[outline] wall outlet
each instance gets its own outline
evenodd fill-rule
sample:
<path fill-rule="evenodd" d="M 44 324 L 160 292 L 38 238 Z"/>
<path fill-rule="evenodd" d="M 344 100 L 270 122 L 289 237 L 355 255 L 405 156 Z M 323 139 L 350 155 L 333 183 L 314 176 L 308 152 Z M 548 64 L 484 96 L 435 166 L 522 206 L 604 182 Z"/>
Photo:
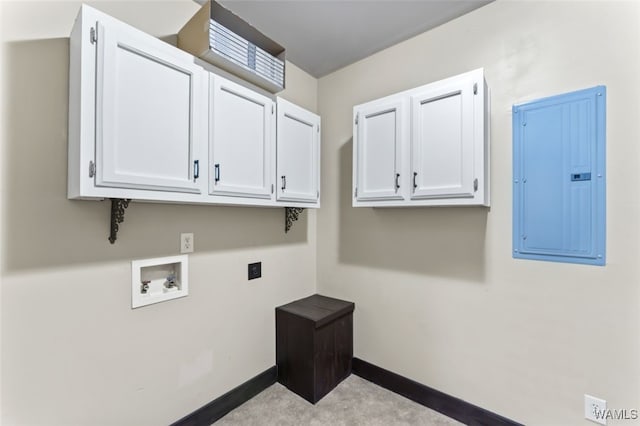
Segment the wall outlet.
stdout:
<path fill-rule="evenodd" d="M 182 233 L 180 236 L 180 252 L 184 254 L 185 253 L 192 253 L 194 250 L 194 234 L 192 233 Z"/>
<path fill-rule="evenodd" d="M 254 263 L 248 264 L 248 280 L 256 279 L 261 277 L 261 262 L 258 262 Z"/>
<path fill-rule="evenodd" d="M 585 418 L 599 424 L 605 425 L 607 424 L 606 413 L 606 400 L 598 398 L 585 394 L 584 397 L 584 402 Z"/>

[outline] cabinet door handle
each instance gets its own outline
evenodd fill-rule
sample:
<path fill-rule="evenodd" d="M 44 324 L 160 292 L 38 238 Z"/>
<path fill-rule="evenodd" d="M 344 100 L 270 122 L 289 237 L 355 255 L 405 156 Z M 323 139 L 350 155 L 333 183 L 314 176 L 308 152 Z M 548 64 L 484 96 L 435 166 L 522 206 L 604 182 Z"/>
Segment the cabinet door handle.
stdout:
<path fill-rule="evenodd" d="M 195 160 L 194 163 L 194 181 L 199 178 L 199 160 Z"/>
<path fill-rule="evenodd" d="M 214 180 L 216 183 L 220 181 L 220 164 L 215 164 L 214 167 Z"/>
<path fill-rule="evenodd" d="M 399 180 L 400 174 L 398 173 L 396 173 L 395 180 L 395 186 L 396 192 L 400 187 Z"/>
<path fill-rule="evenodd" d="M 281 190 L 283 190 L 283 192 L 286 188 L 286 176 L 282 175 L 284 176 L 281 176 L 282 181 L 282 185 Z"/>
<path fill-rule="evenodd" d="M 413 186 L 414 192 L 417 187 L 417 184 L 416 179 L 418 174 L 419 173 L 415 172 L 413 174 Z"/>

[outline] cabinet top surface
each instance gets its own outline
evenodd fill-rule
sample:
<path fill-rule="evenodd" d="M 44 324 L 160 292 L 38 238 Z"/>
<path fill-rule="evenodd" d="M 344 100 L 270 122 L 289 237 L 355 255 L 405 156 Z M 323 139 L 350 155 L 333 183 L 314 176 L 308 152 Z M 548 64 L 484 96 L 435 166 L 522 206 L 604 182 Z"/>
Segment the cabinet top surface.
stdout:
<path fill-rule="evenodd" d="M 355 307 L 354 303 L 342 300 L 316 294 L 311 296 L 304 298 L 276 308 L 276 310 L 283 311 L 301 317 L 305 318 L 314 322 L 317 328 L 353 311 Z"/>
<path fill-rule="evenodd" d="M 466 79 L 476 79 L 480 82 L 486 83 L 484 75 L 484 68 L 480 68 L 449 77 L 439 80 L 429 82 L 419 86 L 410 88 L 399 92 L 394 93 L 361 103 L 354 106 L 354 110 L 363 108 L 383 102 L 396 102 L 404 98 L 409 97 L 417 92 L 439 87 L 453 83 L 458 84 Z M 481 92 L 482 94 L 482 88 L 480 88 Z"/>

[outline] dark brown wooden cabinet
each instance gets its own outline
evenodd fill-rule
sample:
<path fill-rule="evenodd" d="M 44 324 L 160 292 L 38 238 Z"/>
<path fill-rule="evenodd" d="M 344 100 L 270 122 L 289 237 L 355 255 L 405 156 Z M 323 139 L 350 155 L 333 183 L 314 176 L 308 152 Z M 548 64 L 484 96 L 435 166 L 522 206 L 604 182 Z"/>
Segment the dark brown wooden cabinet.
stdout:
<path fill-rule="evenodd" d="M 278 371 L 278 381 L 292 391 L 314 404 L 327 394 L 339 383 L 351 374 L 353 351 L 353 319 L 354 303 L 318 295 L 313 295 L 276 308 L 276 360 Z"/>

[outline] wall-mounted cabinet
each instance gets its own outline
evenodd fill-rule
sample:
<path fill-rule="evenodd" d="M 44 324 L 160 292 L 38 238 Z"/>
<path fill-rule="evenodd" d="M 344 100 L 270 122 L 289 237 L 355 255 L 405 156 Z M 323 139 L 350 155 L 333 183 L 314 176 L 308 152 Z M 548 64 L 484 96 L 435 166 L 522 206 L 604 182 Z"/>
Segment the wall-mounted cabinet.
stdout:
<path fill-rule="evenodd" d="M 211 194 L 265 199 L 272 200 L 274 191 L 274 149 L 273 142 L 275 138 L 275 104 L 270 98 L 214 74 L 210 74 L 210 159 L 209 164 L 211 173 L 210 184 Z"/>
<path fill-rule="evenodd" d="M 280 207 L 319 207 L 319 117 L 286 101 L 278 101 L 281 120 L 276 134 L 276 97 L 266 95 L 250 86 L 232 82 L 197 65 L 194 56 L 83 4 L 70 36 L 70 83 L 68 195 L 70 199 L 127 199 L 162 202 Z M 276 196 L 276 188 L 281 176 L 286 176 L 287 184 Z"/>
<path fill-rule="evenodd" d="M 314 205 L 319 205 L 320 190 L 319 186 L 320 160 L 320 117 L 290 102 L 279 98 L 277 102 L 277 174 L 278 178 L 276 192 L 278 202 L 292 201 Z"/>
<path fill-rule="evenodd" d="M 144 190 L 156 197 L 161 197 L 160 192 L 200 194 L 203 187 L 199 178 L 199 163 L 207 157 L 202 141 L 206 138 L 206 85 L 204 70 L 193 63 L 192 57 L 155 38 L 84 5 L 71 35 L 70 70 L 69 158 L 69 194 L 70 198 L 89 197 L 130 198 L 131 190 Z"/>
<path fill-rule="evenodd" d="M 489 184 L 488 91 L 482 69 L 473 71 L 360 105 L 354 107 L 353 207 L 385 207 L 456 205 L 489 205 Z"/>

